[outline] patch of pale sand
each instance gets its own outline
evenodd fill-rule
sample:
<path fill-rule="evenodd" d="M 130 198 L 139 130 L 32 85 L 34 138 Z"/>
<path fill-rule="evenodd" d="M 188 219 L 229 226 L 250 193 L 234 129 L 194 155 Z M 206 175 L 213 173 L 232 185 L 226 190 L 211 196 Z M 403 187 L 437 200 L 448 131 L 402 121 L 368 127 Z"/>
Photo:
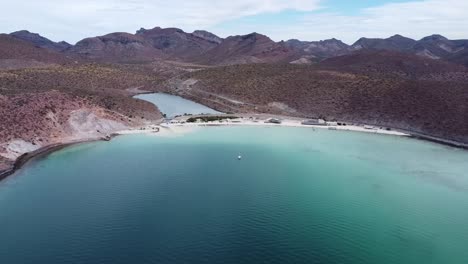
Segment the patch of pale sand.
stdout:
<path fill-rule="evenodd" d="M 285 111 L 292 113 L 296 113 L 297 111 L 297 110 L 291 107 L 284 103 L 278 102 L 271 102 L 267 105 L 270 107 L 272 107 L 280 110 Z"/>
<path fill-rule="evenodd" d="M 175 137 L 187 134 L 192 132 L 198 129 L 199 127 L 198 125 L 184 124 L 186 125 L 178 124 L 164 124 L 160 125 L 150 125 L 143 127 L 137 128 L 118 131 L 114 134 L 123 135 L 145 134 L 149 134 L 157 136 L 166 137 Z"/>
<path fill-rule="evenodd" d="M 367 128 L 361 126 L 357 126 L 350 125 L 346 126 L 334 126 L 337 130 L 352 131 L 369 133 L 384 134 L 388 135 L 405 136 L 409 136 L 411 135 L 402 132 L 390 130 L 386 130 L 378 128 L 367 129 Z"/>
<path fill-rule="evenodd" d="M 149 125 L 147 126 L 138 128 L 122 130 L 115 132 L 116 134 L 121 135 L 141 134 L 157 133 L 160 130 L 160 126 L 156 125 Z"/>
<path fill-rule="evenodd" d="M 140 89 L 144 87 L 145 86 L 140 86 L 138 87 L 134 87 L 126 89 L 126 91 L 132 94 L 138 94 L 147 93 L 151 93 L 151 91 L 142 89 Z"/>
<path fill-rule="evenodd" d="M 0 156 L 10 160 L 14 160 L 16 159 L 25 153 L 31 152 L 36 150 L 40 148 L 42 146 L 38 145 L 33 145 L 32 143 L 25 141 L 21 139 L 17 139 L 4 144 L 3 145 L 4 152 L 0 153 Z"/>
<path fill-rule="evenodd" d="M 178 124 L 176 125 L 168 124 L 170 125 L 164 125 L 160 126 L 160 128 L 159 132 L 154 134 L 155 136 L 166 137 L 178 137 L 194 132 L 199 129 L 199 126 L 191 125 Z"/>

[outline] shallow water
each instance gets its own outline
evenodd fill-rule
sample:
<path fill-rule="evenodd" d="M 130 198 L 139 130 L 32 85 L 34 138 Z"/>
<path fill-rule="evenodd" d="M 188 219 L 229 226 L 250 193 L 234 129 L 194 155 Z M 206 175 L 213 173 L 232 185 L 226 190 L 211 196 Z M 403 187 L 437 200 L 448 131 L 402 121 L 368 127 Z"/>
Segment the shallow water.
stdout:
<path fill-rule="evenodd" d="M 189 100 L 185 99 L 181 97 L 162 93 L 155 93 L 151 94 L 143 94 L 135 96 L 136 98 L 148 101 L 156 105 L 160 110 L 164 114 L 166 114 L 168 118 L 172 118 L 178 115 L 191 114 L 195 115 L 200 114 L 218 114 L 221 113 L 208 107 Z"/>
<path fill-rule="evenodd" d="M 34 161 L 0 184 L 0 263 L 382 263 L 468 263 L 468 152 L 422 141 L 406 138 L 361 133 L 295 128 L 229 127 L 199 128 L 192 133 L 177 137 L 138 135 L 119 137 L 110 142 L 89 143 L 64 149 L 38 161 Z M 241 153 L 243 160 L 236 160 Z"/>

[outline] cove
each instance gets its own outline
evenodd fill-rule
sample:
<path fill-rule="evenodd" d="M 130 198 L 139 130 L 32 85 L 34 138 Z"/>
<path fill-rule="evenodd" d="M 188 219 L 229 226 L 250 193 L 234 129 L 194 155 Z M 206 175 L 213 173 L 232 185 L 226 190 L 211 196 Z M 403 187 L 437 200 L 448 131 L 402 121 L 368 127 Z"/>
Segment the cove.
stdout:
<path fill-rule="evenodd" d="M 468 263 L 468 226 L 466 222 L 468 218 L 468 152 L 462 150 L 408 138 L 349 132 L 273 127 L 203 127 L 187 134 L 168 137 L 149 135 L 134 135 L 119 137 L 110 142 L 95 142 L 69 147 L 30 163 L 0 184 L 0 263 L 384 263 Z M 241 161 L 237 160 L 239 153 L 244 157 Z"/>

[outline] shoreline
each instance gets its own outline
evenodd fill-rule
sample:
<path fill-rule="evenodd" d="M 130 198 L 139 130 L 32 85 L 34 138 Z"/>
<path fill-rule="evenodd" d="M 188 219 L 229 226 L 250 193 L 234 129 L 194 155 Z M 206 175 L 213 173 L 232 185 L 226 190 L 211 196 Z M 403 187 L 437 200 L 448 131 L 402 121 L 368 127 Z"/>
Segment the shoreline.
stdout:
<path fill-rule="evenodd" d="M 242 119 L 244 119 L 240 122 L 209 122 L 189 123 L 163 124 L 169 127 L 174 126 L 215 126 L 238 125 L 244 125 L 248 126 L 252 125 L 270 127 L 274 126 L 283 127 L 299 127 L 319 129 L 324 129 L 342 131 L 349 131 L 378 134 L 387 135 L 403 136 L 419 140 L 426 141 L 443 145 L 461 149 L 468 150 L 468 143 L 432 136 L 409 130 L 391 127 L 387 127 L 391 130 L 384 129 L 374 125 L 357 124 L 341 126 L 333 125 L 304 125 L 300 123 L 307 119 L 297 117 L 262 114 L 232 114 Z M 264 121 L 270 118 L 279 118 L 285 122 L 280 124 L 265 123 Z M 211 116 L 209 115 L 194 115 L 192 116 L 185 116 L 176 118 L 173 120 L 184 121 L 188 118 L 193 117 L 197 118 L 198 117 Z M 263 118 L 256 121 L 255 123 L 250 120 L 244 122 L 247 117 L 252 117 Z M 372 127 L 369 129 L 364 127 L 368 126 Z"/>
<path fill-rule="evenodd" d="M 112 133 L 105 137 L 84 139 L 57 143 L 44 146 L 34 151 L 25 153 L 20 156 L 14 161 L 12 166 L 6 170 L 0 171 L 0 182 L 8 177 L 12 175 L 20 169 L 31 160 L 46 156 L 62 149 L 72 146 L 86 143 L 102 141 L 110 141 L 114 138 L 118 136 L 130 134 L 144 134 L 155 133 L 155 129 L 159 125 L 148 125 L 150 126 L 141 127 L 137 129 L 131 130 L 115 131 L 117 132 Z M 157 131 L 159 133 L 159 127 Z M 144 128 L 144 130 L 141 129 Z"/>
<path fill-rule="evenodd" d="M 87 140 L 82 140 L 69 142 L 57 143 L 45 146 L 38 149 L 34 151 L 25 153 L 18 157 L 14 162 L 12 167 L 6 170 L 0 172 L 0 182 L 8 177 L 12 175 L 20 169 L 26 164 L 30 161 L 37 158 L 44 157 L 52 153 L 60 150 L 70 146 L 86 143 L 100 141 L 107 141 L 104 139 L 91 139 Z"/>
<path fill-rule="evenodd" d="M 382 129 L 375 127 L 371 129 L 365 127 L 365 125 L 327 126 L 315 125 L 305 125 L 301 123 L 301 119 L 293 117 L 288 117 L 288 119 L 283 119 L 283 123 L 279 124 L 267 123 L 263 120 L 251 121 L 253 120 L 245 120 L 247 116 L 260 116 L 258 115 L 249 115 L 241 114 L 242 121 L 238 122 L 209 122 L 187 123 L 171 123 L 174 121 L 182 122 L 190 117 L 201 117 L 210 115 L 199 115 L 179 117 L 169 122 L 165 123 L 153 124 L 133 129 L 117 131 L 104 138 L 93 138 L 74 141 L 57 143 L 42 147 L 34 151 L 22 154 L 14 161 L 12 166 L 8 169 L 0 171 L 0 182 L 15 173 L 30 161 L 36 158 L 43 157 L 67 147 L 85 143 L 101 141 L 110 141 L 117 136 L 137 134 L 157 134 L 161 132 L 161 128 L 168 129 L 175 127 L 190 127 L 239 126 L 276 127 L 296 127 L 314 129 L 325 129 L 335 131 L 347 131 L 385 135 L 389 135 L 412 138 L 461 149 L 468 150 L 468 144 L 422 134 L 415 132 L 391 128 L 391 130 Z M 271 117 L 276 117 L 273 115 L 267 115 Z M 267 116 L 262 114 L 262 117 Z"/>

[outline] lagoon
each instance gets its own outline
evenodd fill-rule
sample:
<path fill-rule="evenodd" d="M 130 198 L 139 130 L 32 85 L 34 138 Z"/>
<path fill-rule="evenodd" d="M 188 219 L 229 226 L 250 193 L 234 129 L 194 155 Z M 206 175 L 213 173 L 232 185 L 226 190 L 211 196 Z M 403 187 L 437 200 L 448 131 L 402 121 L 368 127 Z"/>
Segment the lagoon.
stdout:
<path fill-rule="evenodd" d="M 178 115 L 191 114 L 191 115 L 204 114 L 218 114 L 222 113 L 208 107 L 189 100 L 185 99 L 181 97 L 163 93 L 154 93 L 150 94 L 143 94 L 135 96 L 133 98 L 141 99 L 152 103 L 156 105 L 163 114 L 166 114 L 166 118 L 173 118 Z"/>

